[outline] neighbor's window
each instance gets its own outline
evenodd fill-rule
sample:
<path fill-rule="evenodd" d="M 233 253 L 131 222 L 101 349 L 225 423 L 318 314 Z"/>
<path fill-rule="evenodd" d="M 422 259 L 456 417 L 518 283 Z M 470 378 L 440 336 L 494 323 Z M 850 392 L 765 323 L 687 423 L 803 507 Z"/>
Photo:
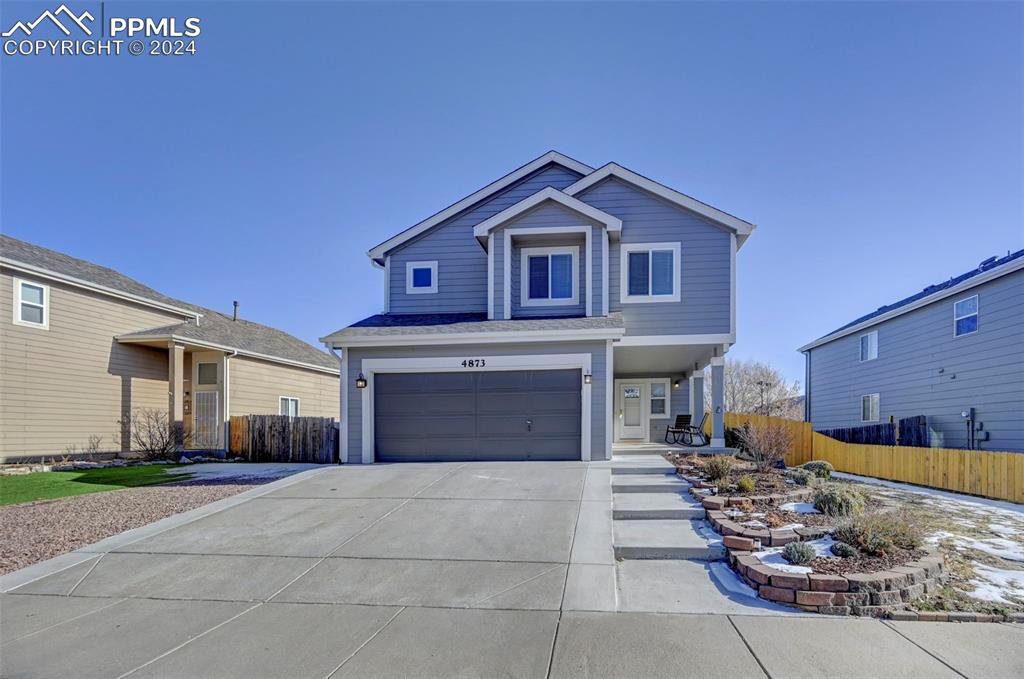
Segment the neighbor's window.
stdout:
<path fill-rule="evenodd" d="M 679 281 L 680 243 L 656 243 L 654 244 L 622 244 L 621 298 L 625 302 L 643 302 L 680 301 Z"/>
<path fill-rule="evenodd" d="M 978 295 L 974 296 L 958 301 L 954 305 L 954 336 L 960 336 L 975 333 L 978 329 Z"/>
<path fill-rule="evenodd" d="M 876 330 L 860 336 L 860 361 L 862 362 L 876 359 L 878 355 L 878 334 Z"/>
<path fill-rule="evenodd" d="M 280 415 L 292 417 L 299 417 L 299 399 L 292 397 L 280 397 Z"/>
<path fill-rule="evenodd" d="M 522 272 L 521 303 L 525 306 L 536 306 L 574 304 L 578 302 L 577 287 L 574 283 L 578 248 L 523 248 L 522 253 Z"/>
<path fill-rule="evenodd" d="M 213 385 L 217 384 L 217 363 L 199 363 L 197 367 L 197 381 L 199 385 Z"/>
<path fill-rule="evenodd" d="M 667 415 L 667 394 L 668 392 L 667 383 L 663 382 L 654 382 L 650 384 L 650 415 L 653 417 Z"/>
<path fill-rule="evenodd" d="M 879 410 L 879 394 L 875 393 L 862 396 L 862 422 L 875 422 L 880 419 Z"/>
<path fill-rule="evenodd" d="M 430 261 L 428 262 L 408 262 L 406 266 L 406 292 L 410 294 L 425 294 L 437 292 L 437 261 Z"/>
<path fill-rule="evenodd" d="M 42 328 L 48 328 L 48 304 L 49 290 L 46 286 L 15 279 L 14 294 L 14 320 L 16 324 Z"/>

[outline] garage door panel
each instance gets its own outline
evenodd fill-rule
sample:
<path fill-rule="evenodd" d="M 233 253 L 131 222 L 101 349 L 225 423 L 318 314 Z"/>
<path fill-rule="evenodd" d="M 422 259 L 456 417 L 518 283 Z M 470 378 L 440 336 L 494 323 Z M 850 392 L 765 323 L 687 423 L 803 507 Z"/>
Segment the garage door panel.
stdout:
<path fill-rule="evenodd" d="M 538 459 L 551 460 L 580 459 L 581 393 L 581 370 L 552 371 L 487 371 L 446 373 L 377 374 L 374 379 L 375 443 L 376 459 L 383 461 L 437 460 L 507 460 Z"/>

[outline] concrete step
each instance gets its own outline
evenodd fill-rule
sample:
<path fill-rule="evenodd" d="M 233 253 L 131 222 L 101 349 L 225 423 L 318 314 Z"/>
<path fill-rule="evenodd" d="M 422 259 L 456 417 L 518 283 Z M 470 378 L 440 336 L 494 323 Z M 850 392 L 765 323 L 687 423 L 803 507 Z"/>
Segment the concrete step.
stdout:
<path fill-rule="evenodd" d="M 656 475 L 664 475 L 668 476 L 675 475 L 675 468 L 669 464 L 661 465 L 649 464 L 635 465 L 624 464 L 610 467 L 613 475 L 651 474 Z"/>
<path fill-rule="evenodd" d="M 705 515 L 703 507 L 688 495 L 673 493 L 623 493 L 613 496 L 613 520 L 692 520 L 703 519 Z"/>
<path fill-rule="evenodd" d="M 616 559 L 688 559 L 710 561 L 721 560 L 725 555 L 725 551 L 720 541 L 706 538 L 702 521 L 656 520 L 624 521 L 613 521 L 613 543 Z"/>
<path fill-rule="evenodd" d="M 676 475 L 654 474 L 632 474 L 612 475 L 612 493 L 650 493 L 663 492 L 680 494 L 687 491 L 690 484 Z"/>
<path fill-rule="evenodd" d="M 621 456 L 631 457 L 638 456 L 649 456 L 653 454 L 660 454 L 660 452 L 673 452 L 670 447 L 666 446 L 663 448 L 641 449 L 621 449 L 613 448 L 613 458 Z"/>

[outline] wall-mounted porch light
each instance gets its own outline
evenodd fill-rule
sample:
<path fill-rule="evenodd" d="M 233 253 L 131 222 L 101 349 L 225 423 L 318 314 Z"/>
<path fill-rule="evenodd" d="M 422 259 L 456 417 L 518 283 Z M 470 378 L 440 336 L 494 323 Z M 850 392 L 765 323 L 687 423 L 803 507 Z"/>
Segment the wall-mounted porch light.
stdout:
<path fill-rule="evenodd" d="M 678 389 L 680 386 L 680 380 L 677 379 L 673 381 L 673 388 Z"/>
<path fill-rule="evenodd" d="M 363 389 L 367 387 L 367 380 L 361 372 L 355 381 L 355 385 L 357 389 Z"/>
<path fill-rule="evenodd" d="M 584 374 L 584 383 L 588 385 L 592 383 L 592 375 L 588 373 L 589 374 Z"/>

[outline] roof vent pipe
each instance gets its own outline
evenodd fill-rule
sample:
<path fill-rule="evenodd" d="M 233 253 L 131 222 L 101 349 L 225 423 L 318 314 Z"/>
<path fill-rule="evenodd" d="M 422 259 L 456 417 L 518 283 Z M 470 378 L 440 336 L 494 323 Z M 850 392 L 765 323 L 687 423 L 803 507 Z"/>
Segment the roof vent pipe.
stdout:
<path fill-rule="evenodd" d="M 239 303 L 237 300 L 233 301 L 233 321 L 237 321 L 238 319 Z"/>

